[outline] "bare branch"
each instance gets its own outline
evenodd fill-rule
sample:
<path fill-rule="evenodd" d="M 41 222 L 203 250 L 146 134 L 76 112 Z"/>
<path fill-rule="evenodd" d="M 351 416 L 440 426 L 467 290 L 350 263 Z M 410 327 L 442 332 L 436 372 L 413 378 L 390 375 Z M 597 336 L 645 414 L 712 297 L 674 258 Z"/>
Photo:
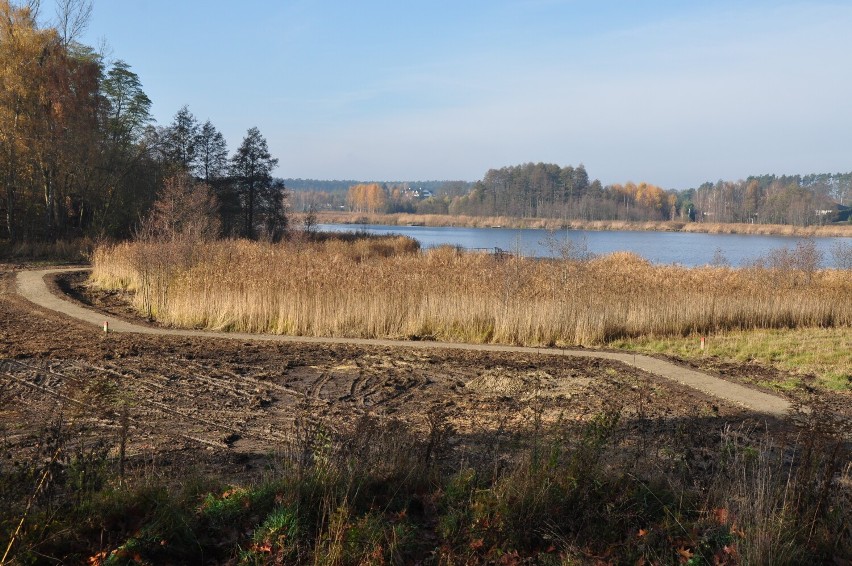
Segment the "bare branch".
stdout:
<path fill-rule="evenodd" d="M 91 18 L 93 7 L 92 0 L 57 0 L 56 5 L 56 27 L 60 34 L 64 45 L 68 45 L 74 42 L 85 32 Z"/>

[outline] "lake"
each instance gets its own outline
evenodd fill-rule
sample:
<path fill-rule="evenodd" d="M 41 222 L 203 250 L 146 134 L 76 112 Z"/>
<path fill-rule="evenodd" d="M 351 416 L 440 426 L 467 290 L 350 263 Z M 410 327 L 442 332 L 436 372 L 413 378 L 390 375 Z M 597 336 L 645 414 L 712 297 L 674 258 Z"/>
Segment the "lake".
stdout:
<path fill-rule="evenodd" d="M 732 267 L 746 265 L 778 248 L 794 248 L 802 237 L 669 232 L 599 231 L 564 230 L 553 233 L 538 229 L 475 228 L 407 226 L 320 224 L 319 230 L 338 232 L 363 231 L 375 234 L 396 234 L 409 236 L 419 241 L 423 248 L 450 245 L 470 249 L 497 248 L 536 257 L 553 257 L 558 255 L 557 247 L 547 241 L 555 239 L 557 243 L 568 241 L 595 254 L 606 254 L 618 251 L 630 251 L 658 264 L 678 264 L 686 266 L 710 265 L 718 251 Z M 823 255 L 822 267 L 834 267 L 834 259 L 830 249 L 840 241 L 852 246 L 852 238 L 813 238 L 817 248 Z"/>

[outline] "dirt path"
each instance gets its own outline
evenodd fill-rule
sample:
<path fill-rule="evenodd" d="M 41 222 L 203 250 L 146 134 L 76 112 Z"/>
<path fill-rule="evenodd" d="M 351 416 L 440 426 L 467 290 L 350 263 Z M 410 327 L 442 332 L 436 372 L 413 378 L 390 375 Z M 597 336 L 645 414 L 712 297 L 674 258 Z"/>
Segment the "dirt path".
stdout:
<path fill-rule="evenodd" d="M 24 270 L 17 273 L 17 292 L 26 299 L 38 305 L 64 314 L 76 319 L 98 326 L 108 323 L 110 332 L 229 339 L 245 341 L 284 342 L 310 344 L 330 344 L 364 346 L 399 347 L 434 350 L 459 350 L 567 356 L 613 360 L 637 368 L 753 411 L 777 417 L 788 416 L 791 406 L 786 399 L 750 388 L 648 356 L 625 353 L 549 348 L 537 348 L 482 344 L 468 344 L 437 342 L 420 342 L 371 339 L 302 337 L 261 334 L 233 333 L 148 327 L 135 324 L 85 308 L 52 293 L 45 282 L 46 276 L 68 270 L 59 269 Z"/>

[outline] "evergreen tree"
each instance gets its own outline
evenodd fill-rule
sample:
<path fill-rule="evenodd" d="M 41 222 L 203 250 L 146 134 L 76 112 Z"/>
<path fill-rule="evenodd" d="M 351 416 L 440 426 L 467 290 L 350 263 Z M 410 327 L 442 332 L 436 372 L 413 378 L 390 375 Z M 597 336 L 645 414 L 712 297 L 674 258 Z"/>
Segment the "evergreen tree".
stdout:
<path fill-rule="evenodd" d="M 200 134 L 200 128 L 197 120 L 185 104 L 176 114 L 171 125 L 164 130 L 161 137 L 162 150 L 168 169 L 177 173 L 187 173 L 195 171 L 199 163 L 199 150 L 198 145 Z"/>
<path fill-rule="evenodd" d="M 222 135 L 208 119 L 201 127 L 196 141 L 196 145 L 198 157 L 196 170 L 198 175 L 208 184 L 226 174 L 228 165 L 227 143 Z"/>
<path fill-rule="evenodd" d="M 240 199 L 243 217 L 242 236 L 251 239 L 256 239 L 261 236 L 276 241 L 283 237 L 287 222 L 284 207 L 284 187 L 282 182 L 274 183 L 271 173 L 278 162 L 269 152 L 266 140 L 256 127 L 249 129 L 246 136 L 231 159 L 230 173 Z"/>

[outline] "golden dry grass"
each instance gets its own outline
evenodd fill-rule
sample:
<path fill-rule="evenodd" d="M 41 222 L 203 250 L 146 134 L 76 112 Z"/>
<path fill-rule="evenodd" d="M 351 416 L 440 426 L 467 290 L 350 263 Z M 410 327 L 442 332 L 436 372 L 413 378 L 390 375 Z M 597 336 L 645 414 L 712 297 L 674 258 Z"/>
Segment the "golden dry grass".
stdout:
<path fill-rule="evenodd" d="M 804 227 L 787 225 L 734 223 L 718 223 L 667 221 L 651 221 L 643 222 L 616 220 L 599 221 L 565 220 L 550 218 L 520 218 L 500 216 L 494 217 L 481 216 L 412 214 L 403 213 L 389 214 L 368 214 L 348 212 L 319 212 L 317 219 L 319 223 L 338 224 L 376 224 L 397 226 L 418 225 L 437 227 L 445 227 L 449 226 L 482 228 L 497 227 L 516 229 L 534 229 L 557 230 L 565 229 L 603 231 L 676 231 L 703 233 L 724 234 L 779 235 L 806 237 L 852 237 L 852 224 L 842 224 Z"/>
<path fill-rule="evenodd" d="M 98 248 L 93 257 L 92 281 L 103 288 L 124 288 L 135 292 L 135 305 L 166 325 L 236 331 L 315 336 L 382 337 L 433 337 L 439 340 L 534 345 L 600 345 L 616 339 L 646 336 L 683 336 L 698 333 L 766 328 L 852 327 L 852 277 L 848 271 L 828 270 L 810 272 L 786 269 L 655 266 L 630 253 L 617 253 L 589 261 L 543 260 L 460 252 L 448 247 L 420 253 L 410 239 L 398 238 L 393 240 L 280 244 L 229 241 L 201 244 L 128 243 Z"/>

